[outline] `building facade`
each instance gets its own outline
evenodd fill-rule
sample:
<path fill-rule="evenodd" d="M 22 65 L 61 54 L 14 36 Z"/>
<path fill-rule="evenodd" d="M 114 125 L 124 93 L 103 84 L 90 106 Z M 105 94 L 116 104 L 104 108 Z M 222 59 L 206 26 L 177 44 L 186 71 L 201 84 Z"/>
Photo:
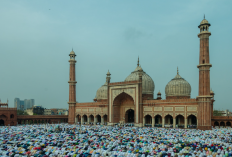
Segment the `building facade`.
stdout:
<path fill-rule="evenodd" d="M 103 124 L 107 122 L 107 125 L 114 125 L 118 123 L 131 123 L 135 126 L 141 127 L 144 126 L 176 127 L 191 128 L 191 127 L 206 130 L 212 127 L 211 121 L 213 113 L 214 92 L 210 90 L 210 69 L 212 66 L 209 59 L 209 37 L 211 34 L 209 31 L 210 23 L 205 19 L 203 19 L 198 27 L 201 30 L 198 36 L 200 40 L 199 61 L 197 67 L 199 70 L 199 95 L 195 98 L 191 98 L 191 86 L 185 79 L 180 76 L 178 69 L 176 76 L 165 86 L 165 94 L 166 98 L 162 100 L 160 91 L 157 94 L 157 98 L 154 99 L 154 94 L 155 84 L 151 77 L 143 70 L 138 61 L 137 66 L 133 72 L 126 78 L 124 82 L 118 82 L 110 83 L 110 74 L 108 70 L 105 84 L 97 90 L 96 96 L 94 102 L 80 103 L 76 103 L 76 90 L 75 67 L 76 60 L 74 51 L 72 50 L 70 54 L 70 69 L 69 92 L 69 123 L 71 124 L 79 122 L 82 123 L 101 123 Z"/>
<path fill-rule="evenodd" d="M 0 100 L 0 126 L 10 126 L 17 125 L 17 108 L 9 108 L 8 106 L 8 102 L 6 103 L 2 103 Z"/>

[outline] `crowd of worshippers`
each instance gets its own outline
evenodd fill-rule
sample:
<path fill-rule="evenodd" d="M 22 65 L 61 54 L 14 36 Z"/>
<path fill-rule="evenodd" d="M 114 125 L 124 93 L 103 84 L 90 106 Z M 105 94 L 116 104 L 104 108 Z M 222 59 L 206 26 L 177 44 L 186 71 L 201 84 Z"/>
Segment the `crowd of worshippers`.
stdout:
<path fill-rule="evenodd" d="M 24 157 L 28 156 L 33 157 L 91 157 L 89 156 L 98 157 L 150 157 L 154 156 L 165 157 L 206 157 L 204 156 L 217 157 L 232 156 L 232 128 L 215 128 L 206 131 L 195 129 L 164 128 L 146 127 L 138 127 L 122 125 L 111 126 L 97 125 L 80 125 L 58 124 L 42 124 L 40 125 L 30 125 L 8 126 L 0 127 L 0 157 L 13 156 L 17 157 L 21 156 Z"/>

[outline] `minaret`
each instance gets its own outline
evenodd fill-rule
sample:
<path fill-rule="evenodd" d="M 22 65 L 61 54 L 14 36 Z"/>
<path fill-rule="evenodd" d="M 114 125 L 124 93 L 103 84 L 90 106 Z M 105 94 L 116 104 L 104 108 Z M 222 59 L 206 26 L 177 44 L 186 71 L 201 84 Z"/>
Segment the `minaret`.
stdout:
<path fill-rule="evenodd" d="M 69 108 L 68 123 L 70 124 L 74 124 L 75 122 L 75 114 L 76 98 L 76 82 L 77 84 L 75 77 L 75 62 L 76 64 L 75 56 L 76 56 L 74 51 L 72 50 L 69 55 L 70 57 L 70 61 L 69 59 L 70 64 L 69 81 L 68 80 L 69 86 L 69 100 L 68 105 L 69 103 Z"/>
<path fill-rule="evenodd" d="M 211 35 L 211 31 L 210 33 L 209 30 L 210 25 L 206 19 L 204 18 L 201 22 L 198 28 L 200 28 L 200 34 L 199 32 L 198 36 L 200 39 L 200 46 L 199 61 L 199 65 L 197 66 L 199 69 L 199 96 L 197 97 L 198 103 L 198 118 L 197 116 L 198 122 L 198 128 L 203 130 L 207 130 L 212 129 L 211 124 L 211 117 L 213 116 L 211 112 L 211 103 L 210 86 L 210 68 L 213 66 L 210 64 L 209 57 L 209 36 Z"/>

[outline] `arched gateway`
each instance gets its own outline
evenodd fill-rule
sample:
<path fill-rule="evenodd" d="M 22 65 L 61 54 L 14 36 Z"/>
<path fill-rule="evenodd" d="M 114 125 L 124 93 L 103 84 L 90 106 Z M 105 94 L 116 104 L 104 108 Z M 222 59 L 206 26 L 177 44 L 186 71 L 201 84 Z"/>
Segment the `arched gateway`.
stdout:
<path fill-rule="evenodd" d="M 4 126 L 5 124 L 4 125 L 4 120 L 1 119 L 0 122 L 0 126 Z"/>
<path fill-rule="evenodd" d="M 124 92 L 120 94 L 114 99 L 113 106 L 113 123 L 119 123 L 119 121 L 125 121 L 127 123 L 133 123 L 134 121 L 134 102 L 133 98 L 129 95 L 126 93 Z"/>

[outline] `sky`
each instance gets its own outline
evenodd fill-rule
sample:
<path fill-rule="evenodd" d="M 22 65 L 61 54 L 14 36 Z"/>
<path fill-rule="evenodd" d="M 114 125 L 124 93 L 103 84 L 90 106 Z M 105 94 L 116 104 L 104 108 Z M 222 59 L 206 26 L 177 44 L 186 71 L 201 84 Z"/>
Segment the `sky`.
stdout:
<path fill-rule="evenodd" d="M 138 0 L 119 0 L 115 1 L 103 0 L 90 0 L 86 1 L 76 0 L 42 0 L 38 1 L 18 0 L 0 1 L 0 98 L 3 103 L 9 100 L 9 106 L 14 107 L 14 98 L 27 99 L 35 99 L 35 105 L 41 105 L 46 108 L 68 108 L 68 104 L 69 54 L 73 47 L 76 54 L 76 78 L 77 82 L 76 89 L 77 102 L 92 102 L 96 95 L 96 91 L 105 83 L 107 70 L 111 72 L 111 82 L 122 82 L 136 68 L 138 55 L 142 69 L 153 79 L 155 84 L 154 99 L 159 91 L 165 99 L 165 87 L 170 80 L 176 76 L 178 66 L 180 75 L 191 84 L 191 97 L 196 98 L 198 90 L 199 71 L 197 67 L 199 63 L 199 39 L 196 35 L 200 32 L 198 26 L 203 19 L 204 15 L 211 25 L 210 30 L 212 34 L 209 41 L 210 59 L 212 66 L 210 73 L 211 87 L 215 94 L 215 100 L 214 109 L 227 109 L 232 110 L 232 106 L 230 101 L 232 86 L 231 57 L 232 43 L 231 39 L 232 33 L 231 29 L 232 21 L 232 1 L 204 0 L 189 1 L 183 0 L 174 1 L 170 0 L 157 1 L 151 0 L 142 1 Z"/>

